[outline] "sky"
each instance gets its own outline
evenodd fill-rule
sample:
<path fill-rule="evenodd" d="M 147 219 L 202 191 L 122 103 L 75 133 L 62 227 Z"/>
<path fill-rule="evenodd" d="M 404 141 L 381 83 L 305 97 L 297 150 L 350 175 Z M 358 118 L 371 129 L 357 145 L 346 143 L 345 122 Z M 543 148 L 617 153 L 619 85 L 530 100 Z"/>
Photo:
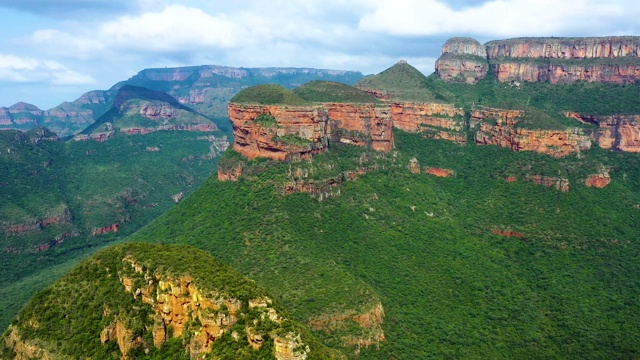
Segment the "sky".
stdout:
<path fill-rule="evenodd" d="M 640 8 L 634 0 L 305 0 L 290 1 L 268 0 L 0 0 L 0 106 L 9 106 L 21 100 L 47 110 L 65 101 L 73 101 L 87 91 L 108 88 L 146 68 L 213 64 L 237 67 L 307 67 L 360 71 L 366 74 L 379 73 L 403 58 L 427 75 L 433 72 L 435 62 L 446 39 L 456 36 L 470 36 L 482 42 L 521 36 L 585 36 L 640 35 Z"/>

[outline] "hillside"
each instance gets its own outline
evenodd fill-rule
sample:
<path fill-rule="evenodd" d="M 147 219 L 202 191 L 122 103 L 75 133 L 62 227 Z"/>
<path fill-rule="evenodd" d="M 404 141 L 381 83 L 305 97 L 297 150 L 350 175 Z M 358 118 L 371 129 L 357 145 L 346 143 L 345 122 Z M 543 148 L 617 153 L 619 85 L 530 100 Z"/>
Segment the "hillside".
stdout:
<path fill-rule="evenodd" d="M 0 357 L 5 358 L 35 359 L 48 358 L 140 358 L 189 359 L 206 357 L 220 359 L 323 359 L 342 358 L 338 353 L 330 351 L 313 338 L 305 328 L 289 318 L 285 310 L 255 283 L 203 252 L 187 246 L 139 244 L 129 244 L 109 248 L 84 261 L 61 279 L 35 296 L 3 335 L 0 344 Z"/>
<path fill-rule="evenodd" d="M 640 350 L 635 342 L 638 305 L 633 299 L 640 293 L 640 285 L 633 274 L 637 272 L 639 185 L 637 155 L 593 150 L 560 159 L 538 154 L 491 147 L 459 145 L 396 131 L 396 151 L 390 155 L 348 145 L 336 145 L 329 151 L 304 162 L 280 163 L 262 159 L 242 160 L 244 173 L 238 183 L 209 180 L 185 201 L 133 236 L 132 240 L 188 243 L 206 250 L 262 284 L 291 311 L 293 317 L 312 326 L 327 343 L 360 351 L 359 359 L 446 357 L 519 358 L 534 354 L 547 358 L 637 357 Z M 380 324 L 384 337 L 362 325 L 348 325 L 361 314 L 372 314 L 379 301 L 385 317 L 365 324 Z M 588 180 L 604 168 L 609 168 L 610 184 L 602 189 L 587 186 Z"/>
<path fill-rule="evenodd" d="M 0 298 L 0 324 L 4 327 L 33 293 L 60 274 L 54 269 L 67 268 L 78 259 L 100 247 L 134 232 L 178 202 L 190 193 L 205 179 L 214 173 L 217 158 L 230 144 L 219 131 L 170 131 L 183 111 L 193 118 L 208 124 L 208 130 L 216 127 L 207 119 L 187 110 L 175 110 L 177 114 L 162 131 L 149 132 L 150 126 L 155 130 L 165 121 L 145 118 L 148 123 L 137 124 L 147 131 L 145 135 L 112 130 L 111 132 L 93 132 L 82 141 L 59 142 L 57 136 L 44 128 L 37 128 L 25 133 L 13 130 L 0 131 L 0 145 L 5 150 L 0 153 L 0 171 L 4 175 L 0 181 L 0 284 L 3 289 Z M 143 106 L 134 107 L 135 102 L 146 103 L 149 110 L 153 101 L 131 98 L 122 104 L 128 109 L 136 109 L 138 115 Z M 119 121 L 127 117 L 116 117 L 111 123 L 117 129 L 126 129 L 129 125 Z"/>
<path fill-rule="evenodd" d="M 426 77 L 418 70 L 405 61 L 401 61 L 382 72 L 374 76 L 369 76 L 362 79 L 356 83 L 356 87 L 371 94 L 380 99 L 408 101 L 433 101 L 442 98 L 443 94 L 437 94 L 425 86 Z"/>

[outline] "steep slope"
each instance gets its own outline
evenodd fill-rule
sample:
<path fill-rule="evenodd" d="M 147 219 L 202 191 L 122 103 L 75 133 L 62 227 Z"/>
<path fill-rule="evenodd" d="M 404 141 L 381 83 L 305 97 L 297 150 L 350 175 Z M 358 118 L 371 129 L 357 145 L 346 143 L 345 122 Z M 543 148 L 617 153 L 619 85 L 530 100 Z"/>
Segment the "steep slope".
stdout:
<path fill-rule="evenodd" d="M 225 137 L 218 132 L 158 131 L 142 135 L 114 132 L 108 141 L 57 141 L 57 136 L 42 127 L 25 133 L 13 130 L 0 131 L 0 171 L 3 175 L 0 185 L 0 285 L 6 289 L 17 285 L 20 289 L 0 298 L 0 323 L 4 327 L 30 296 L 43 285 L 39 278 L 51 279 L 46 270 L 92 251 L 98 247 L 134 232 L 178 202 L 194 190 L 204 179 L 215 173 L 217 158 L 229 145 Z M 18 286 L 26 281 L 33 285 Z"/>
<path fill-rule="evenodd" d="M 442 95 L 434 92 L 425 86 L 426 77 L 419 71 L 405 61 L 401 60 L 397 64 L 374 76 L 366 77 L 360 80 L 355 86 L 360 89 L 368 92 L 380 99 L 386 99 L 406 101 L 433 101 L 442 97 Z"/>
<path fill-rule="evenodd" d="M 544 358 L 635 357 L 640 351 L 634 340 L 639 334 L 636 326 L 640 285 L 634 274 L 640 270 L 636 258 L 639 251 L 637 222 L 640 197 L 636 155 L 592 150 L 559 159 L 531 152 L 516 152 L 496 147 L 457 145 L 396 131 L 396 149 L 392 155 L 340 144 L 308 161 L 281 163 L 263 159 L 243 160 L 244 170 L 238 182 L 219 182 L 210 178 L 197 192 L 134 236 L 135 240 L 189 243 L 208 251 L 265 286 L 290 309 L 293 317 L 317 329 L 316 334 L 335 346 L 347 346 L 359 351 L 361 359 L 410 359 L 432 357 L 522 358 L 535 354 Z M 588 178 L 608 168 L 610 183 L 604 188 L 588 187 Z M 381 327 L 385 337 L 366 331 L 366 324 L 376 324 L 376 308 L 385 311 Z M 361 324 L 343 324 L 344 319 Z M 429 174 L 450 174 L 441 178 Z M 561 192 L 568 183 L 570 191 Z"/>
<path fill-rule="evenodd" d="M 339 353 L 330 351 L 313 338 L 305 328 L 288 318 L 286 311 L 255 283 L 203 252 L 187 246 L 139 244 L 129 244 L 109 248 L 84 261 L 67 275 L 39 294 L 25 307 L 3 336 L 0 343 L 0 352 L 3 358 L 37 359 L 44 358 L 159 358 L 184 359 L 192 358 L 241 359 L 275 359 L 282 360 L 343 358 Z"/>

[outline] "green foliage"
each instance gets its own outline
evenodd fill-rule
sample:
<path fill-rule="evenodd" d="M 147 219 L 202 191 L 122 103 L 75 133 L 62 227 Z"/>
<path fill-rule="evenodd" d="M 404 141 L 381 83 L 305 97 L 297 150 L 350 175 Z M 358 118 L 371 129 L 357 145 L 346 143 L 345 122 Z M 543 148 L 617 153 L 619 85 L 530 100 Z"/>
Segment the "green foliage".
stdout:
<path fill-rule="evenodd" d="M 219 133 L 185 132 L 158 132 L 141 136 L 117 134 L 106 142 L 84 141 L 32 143 L 27 134 L 14 131 L 1 131 L 0 144 L 6 151 L 0 155 L 0 171 L 5 175 L 0 181 L 0 235 L 3 241 L 0 253 L 0 285 L 10 293 L 0 298 L 0 326 L 5 327 L 31 295 L 51 281 L 57 265 L 87 254 L 105 244 L 127 236 L 146 224 L 175 204 L 170 196 L 182 192 L 187 196 L 205 179 L 216 171 L 216 157 L 211 157 L 211 141 L 201 137 Z M 118 232 L 91 236 L 93 229 L 105 227 L 118 223 Z M 34 225 L 33 230 L 13 232 L 7 229 L 14 224 Z M 45 225 L 40 221 L 58 216 L 62 221 Z M 54 240 L 62 234 L 71 234 L 60 242 Z M 50 249 L 42 251 L 42 244 Z M 151 147 L 159 151 L 147 151 Z"/>
<path fill-rule="evenodd" d="M 255 118 L 254 121 L 264 127 L 277 127 L 278 125 L 276 120 L 274 116 L 270 115 L 271 114 L 262 113 Z"/>
<path fill-rule="evenodd" d="M 338 314 L 351 308 L 365 309 L 380 298 L 385 308 L 385 341 L 377 348 L 363 349 L 358 358 L 369 359 L 445 357 L 466 358 L 530 358 L 532 353 L 547 358 L 637 358 L 640 349 L 634 340 L 640 335 L 635 325 L 640 306 L 634 299 L 640 294 L 640 283 L 633 274 L 640 271 L 636 258 L 639 252 L 636 204 L 640 204 L 638 160 L 635 154 L 613 153 L 597 149 L 558 160 L 530 152 L 516 152 L 491 146 L 462 146 L 396 131 L 396 154 L 378 154 L 351 146 L 338 146 L 308 162 L 269 165 L 252 182 L 223 183 L 210 179 L 189 198 L 134 236 L 135 240 L 153 241 L 161 237 L 165 241 L 192 244 L 214 254 L 259 282 L 285 304 L 295 318 L 301 321 L 324 314 Z M 341 196 L 320 202 L 303 193 L 282 197 L 278 188 L 297 167 L 308 169 L 309 181 L 335 176 L 341 169 L 378 164 L 378 170 L 342 185 Z M 525 176 L 534 174 L 569 178 L 572 188 L 567 194 L 525 181 Z M 410 174 L 406 168 L 411 157 L 416 157 L 422 166 L 443 167 L 456 171 L 454 178 L 437 178 L 422 174 Z M 582 181 L 602 166 L 614 168 L 612 185 L 604 189 L 587 188 Z M 357 325 L 331 333 L 317 332 L 325 342 L 339 347 L 341 335 L 362 334 Z M 495 235 L 494 229 L 507 229 L 525 234 L 523 240 Z M 514 184 L 503 181 L 508 175 L 519 178 Z"/>
<path fill-rule="evenodd" d="M 425 85 L 426 77 L 418 70 L 405 62 L 400 62 L 377 75 L 361 79 L 356 85 L 360 89 L 379 91 L 394 99 L 408 101 L 418 101 L 433 102 L 442 99 L 443 95 L 429 88 Z"/>
<path fill-rule="evenodd" d="M 266 105 L 284 105 L 299 106 L 310 105 L 311 103 L 301 98 L 292 91 L 285 88 L 279 85 L 273 84 L 266 84 L 264 85 L 257 85 L 245 89 L 236 94 L 230 101 L 234 103 L 254 103 Z"/>
<path fill-rule="evenodd" d="M 273 139 L 274 141 L 283 143 L 285 144 L 298 146 L 305 147 L 309 147 L 312 143 L 311 141 L 292 134 L 286 134 L 288 135 L 278 136 L 274 136 Z"/>
<path fill-rule="evenodd" d="M 37 343 L 52 354 L 74 358 L 118 358 L 120 350 L 115 340 L 100 344 L 101 332 L 116 320 L 131 331 L 132 337 L 125 342 L 140 337 L 147 341 L 147 346 L 134 346 L 128 357 L 152 359 L 159 358 L 184 359 L 189 358 L 185 348 L 189 341 L 188 328 L 201 325 L 198 319 L 192 319 L 181 338 L 172 338 L 159 348 L 152 347 L 153 339 L 150 331 L 154 320 L 155 310 L 133 293 L 126 292 L 120 280 L 122 276 L 132 279 L 135 288 L 149 285 L 145 274 L 164 281 L 174 281 L 185 276 L 191 277 L 193 285 L 197 286 L 201 294 L 215 298 L 238 299 L 242 301 L 242 308 L 236 314 L 238 320 L 233 330 L 242 335 L 242 339 L 233 340 L 229 330 L 214 346 L 214 355 L 222 359 L 273 359 L 273 340 L 269 334 L 277 335 L 292 331 L 302 334 L 303 339 L 321 356 L 310 357 L 316 359 L 333 358 L 336 354 L 318 343 L 302 326 L 286 319 L 286 311 L 278 304 L 272 305 L 284 319 L 281 325 L 266 318 L 262 308 L 248 309 L 248 300 L 267 297 L 267 293 L 253 282 L 229 267 L 217 261 L 205 252 L 186 246 L 130 243 L 109 248 L 98 253 L 81 263 L 52 286 L 38 293 L 22 311 L 10 331 L 17 331 L 22 341 Z M 263 335 L 264 345 L 258 350 L 252 350 L 246 338 L 245 326 L 249 326 Z M 132 259 L 142 269 L 142 273 L 133 270 L 129 262 L 122 259 Z M 9 354 L 9 350 L 2 338 L 0 353 Z"/>
<path fill-rule="evenodd" d="M 305 100 L 315 102 L 328 102 L 351 103 L 380 103 L 380 101 L 368 93 L 364 91 L 348 85 L 336 82 L 316 80 L 304 84 L 297 87 L 293 90 L 299 97 Z"/>

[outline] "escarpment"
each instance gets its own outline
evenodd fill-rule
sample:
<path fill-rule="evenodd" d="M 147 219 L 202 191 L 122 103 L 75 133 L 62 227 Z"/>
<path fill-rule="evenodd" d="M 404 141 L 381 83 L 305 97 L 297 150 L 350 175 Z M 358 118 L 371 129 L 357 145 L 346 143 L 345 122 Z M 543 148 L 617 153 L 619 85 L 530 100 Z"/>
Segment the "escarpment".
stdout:
<path fill-rule="evenodd" d="M 441 79 L 448 82 L 458 82 L 475 83 L 491 72 L 500 82 L 519 81 L 557 83 L 572 83 L 577 81 L 611 83 L 633 83 L 640 79 L 640 37 L 622 37 L 562 38 L 521 38 L 491 41 L 483 45 L 472 39 L 464 38 L 452 38 L 443 47 L 441 56 L 436 63 L 436 72 Z"/>

